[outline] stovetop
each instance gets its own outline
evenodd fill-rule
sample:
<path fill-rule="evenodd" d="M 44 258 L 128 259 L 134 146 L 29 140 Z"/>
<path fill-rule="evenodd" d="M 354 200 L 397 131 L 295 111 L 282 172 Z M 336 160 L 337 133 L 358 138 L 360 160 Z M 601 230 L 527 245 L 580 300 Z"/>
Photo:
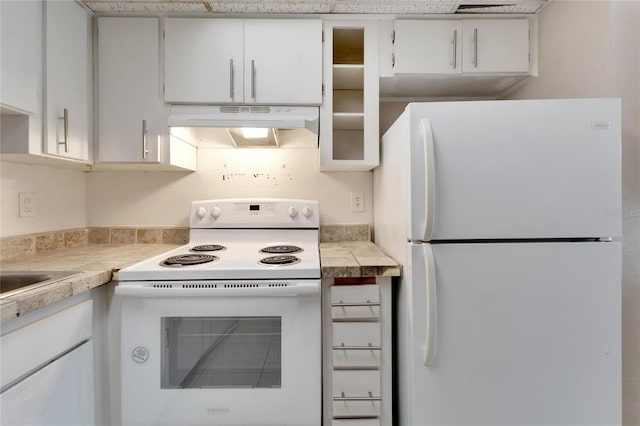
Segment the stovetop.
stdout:
<path fill-rule="evenodd" d="M 320 262 L 317 229 L 192 229 L 190 243 L 118 271 L 119 281 L 162 280 L 206 280 L 229 279 L 289 279 L 320 278 Z M 205 256 L 206 262 L 181 266 L 176 263 L 167 264 L 167 259 L 182 257 L 189 263 L 195 263 L 198 256 Z M 221 246 L 217 247 L 205 247 L 199 250 L 193 248 L 200 246 Z M 295 247 L 300 250 L 287 250 Z M 212 248 L 216 250 L 203 250 L 207 248 Z"/>

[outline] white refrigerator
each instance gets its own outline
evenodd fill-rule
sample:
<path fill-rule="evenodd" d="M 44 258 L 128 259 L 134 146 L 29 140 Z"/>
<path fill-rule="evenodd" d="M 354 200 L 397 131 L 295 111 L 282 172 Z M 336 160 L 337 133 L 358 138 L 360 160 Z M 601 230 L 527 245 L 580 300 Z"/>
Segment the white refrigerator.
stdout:
<path fill-rule="evenodd" d="M 395 408 L 397 424 L 404 426 L 458 425 L 613 425 L 621 423 L 621 130 L 620 99 L 569 99 L 565 100 L 439 102 L 411 103 L 381 139 L 381 165 L 374 170 L 374 230 L 376 243 L 403 265 L 403 275 L 396 288 Z"/>

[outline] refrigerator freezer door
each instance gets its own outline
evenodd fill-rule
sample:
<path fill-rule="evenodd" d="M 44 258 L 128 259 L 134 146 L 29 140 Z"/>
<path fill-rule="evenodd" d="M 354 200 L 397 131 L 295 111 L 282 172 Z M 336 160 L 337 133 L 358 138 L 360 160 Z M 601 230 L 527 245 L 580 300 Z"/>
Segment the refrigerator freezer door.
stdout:
<path fill-rule="evenodd" d="M 570 99 L 557 100 L 416 103 L 408 106 L 406 113 L 410 114 L 410 151 L 408 157 L 409 167 L 404 166 L 399 170 L 410 170 L 409 228 L 408 232 L 410 240 L 511 239 L 614 237 L 621 235 L 620 214 L 621 144 L 620 99 Z M 398 146 L 398 137 L 388 140 L 382 142 Z M 424 223 L 431 210 L 431 226 Z M 390 153 L 384 160 L 392 160 Z"/>
<path fill-rule="evenodd" d="M 428 333 L 428 287 L 425 283 L 428 269 L 423 244 L 408 244 L 410 263 L 404 280 L 400 285 L 398 318 L 399 408 L 401 425 L 563 425 L 574 424 L 606 425 L 621 424 L 620 244 L 611 243 L 432 244 L 431 249 L 435 266 L 437 307 L 434 357 L 429 367 L 423 362 Z"/>

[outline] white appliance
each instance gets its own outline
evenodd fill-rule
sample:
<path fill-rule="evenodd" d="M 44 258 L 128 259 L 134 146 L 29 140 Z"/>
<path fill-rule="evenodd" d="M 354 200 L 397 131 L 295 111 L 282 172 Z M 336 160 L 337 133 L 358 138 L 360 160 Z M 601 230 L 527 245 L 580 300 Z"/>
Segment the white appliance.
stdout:
<path fill-rule="evenodd" d="M 619 99 L 448 102 L 411 103 L 382 138 L 381 166 L 374 171 L 374 210 L 376 243 L 403 264 L 403 276 L 397 292 L 397 412 L 399 425 L 606 425 L 621 424 L 621 255 L 619 239 L 621 235 L 621 124 Z"/>
<path fill-rule="evenodd" d="M 188 244 L 119 271 L 116 293 L 122 296 L 121 331 L 121 399 L 122 425 L 262 425 L 319 426 L 321 419 L 321 327 L 320 270 L 318 232 L 318 201 L 267 199 L 228 199 L 192 202 L 190 221 L 190 239 Z"/>

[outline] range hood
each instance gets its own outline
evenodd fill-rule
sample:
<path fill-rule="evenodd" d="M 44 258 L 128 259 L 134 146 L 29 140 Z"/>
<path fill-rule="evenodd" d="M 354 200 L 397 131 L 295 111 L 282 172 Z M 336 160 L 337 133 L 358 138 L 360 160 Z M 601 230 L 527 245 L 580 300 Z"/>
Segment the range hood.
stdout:
<path fill-rule="evenodd" d="M 182 139 L 186 137 L 197 140 L 196 145 L 246 147 L 317 148 L 319 127 L 319 107 L 289 106 L 246 106 L 171 105 L 168 120 L 171 135 Z"/>

